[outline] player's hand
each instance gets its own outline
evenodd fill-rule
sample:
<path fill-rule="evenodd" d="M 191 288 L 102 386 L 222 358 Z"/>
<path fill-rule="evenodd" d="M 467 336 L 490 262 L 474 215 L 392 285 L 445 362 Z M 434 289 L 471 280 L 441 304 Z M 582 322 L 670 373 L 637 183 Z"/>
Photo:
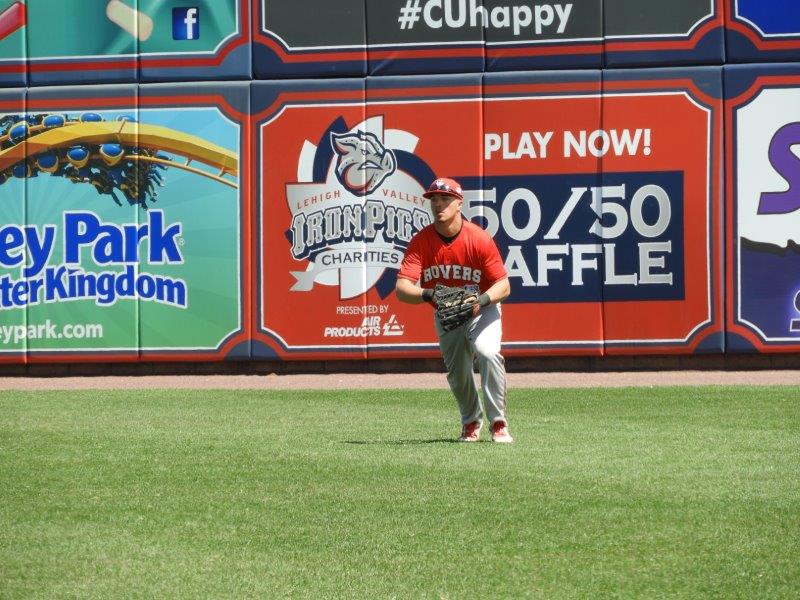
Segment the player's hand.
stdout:
<path fill-rule="evenodd" d="M 474 318 L 476 316 L 480 313 L 482 307 L 477 302 L 477 298 L 473 307 L 472 317 Z"/>

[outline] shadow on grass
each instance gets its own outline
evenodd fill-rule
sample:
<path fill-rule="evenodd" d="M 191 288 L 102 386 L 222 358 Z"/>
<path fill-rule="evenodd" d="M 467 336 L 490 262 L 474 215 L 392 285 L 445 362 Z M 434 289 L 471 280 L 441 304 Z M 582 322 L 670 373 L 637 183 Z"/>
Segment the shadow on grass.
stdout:
<path fill-rule="evenodd" d="M 389 440 L 348 440 L 343 443 L 355 445 L 412 445 L 435 444 L 456 444 L 460 443 L 459 440 L 451 438 L 441 438 L 437 439 L 411 439 Z"/>

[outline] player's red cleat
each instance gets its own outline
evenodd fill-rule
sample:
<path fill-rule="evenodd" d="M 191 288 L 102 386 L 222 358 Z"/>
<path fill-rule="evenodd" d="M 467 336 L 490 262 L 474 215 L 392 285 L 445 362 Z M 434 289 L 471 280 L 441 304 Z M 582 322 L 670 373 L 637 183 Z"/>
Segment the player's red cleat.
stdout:
<path fill-rule="evenodd" d="M 475 442 L 479 441 L 480 433 L 483 424 L 479 421 L 475 421 L 463 425 L 461 435 L 458 441 L 465 442 Z"/>
<path fill-rule="evenodd" d="M 512 443 L 514 438 L 509 434 L 507 425 L 504 421 L 500 420 L 492 424 L 492 441 L 499 443 Z"/>

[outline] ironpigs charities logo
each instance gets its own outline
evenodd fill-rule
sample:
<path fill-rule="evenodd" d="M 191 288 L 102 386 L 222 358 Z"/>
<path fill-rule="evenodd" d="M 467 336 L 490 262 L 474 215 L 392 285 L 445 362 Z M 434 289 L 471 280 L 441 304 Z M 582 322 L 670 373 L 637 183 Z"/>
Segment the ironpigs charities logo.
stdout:
<path fill-rule="evenodd" d="M 296 280 L 291 291 L 309 292 L 317 285 L 338 286 L 341 300 L 357 297 L 378 284 L 382 297 L 393 287 L 393 270 L 399 269 L 405 250 L 413 235 L 431 222 L 428 202 L 423 196 L 427 182 L 433 179 L 433 172 L 414 152 L 419 138 L 410 132 L 397 129 L 384 129 L 384 116 L 373 116 L 349 128 L 341 117 L 326 130 L 319 147 L 306 140 L 300 154 L 298 166 L 298 182 L 286 184 L 286 196 L 292 219 L 288 233 L 293 257 L 298 261 L 307 261 L 306 270 L 291 272 Z M 391 279 L 391 285 L 379 285 Z"/>

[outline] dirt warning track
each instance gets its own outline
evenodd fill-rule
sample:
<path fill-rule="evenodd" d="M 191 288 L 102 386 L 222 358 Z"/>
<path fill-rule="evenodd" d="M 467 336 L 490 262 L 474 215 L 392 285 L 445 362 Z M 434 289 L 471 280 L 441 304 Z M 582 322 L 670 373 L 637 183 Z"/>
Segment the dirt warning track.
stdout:
<path fill-rule="evenodd" d="M 303 374 L 281 375 L 176 375 L 69 377 L 0 377 L 0 390 L 151 389 L 250 389 L 254 390 L 325 389 L 447 389 L 447 382 L 444 373 L 419 373 L 371 374 Z M 800 370 L 763 370 L 759 371 L 655 371 L 578 373 L 564 372 L 508 373 L 508 386 L 512 388 L 604 387 L 654 386 L 737 385 L 800 385 Z"/>

